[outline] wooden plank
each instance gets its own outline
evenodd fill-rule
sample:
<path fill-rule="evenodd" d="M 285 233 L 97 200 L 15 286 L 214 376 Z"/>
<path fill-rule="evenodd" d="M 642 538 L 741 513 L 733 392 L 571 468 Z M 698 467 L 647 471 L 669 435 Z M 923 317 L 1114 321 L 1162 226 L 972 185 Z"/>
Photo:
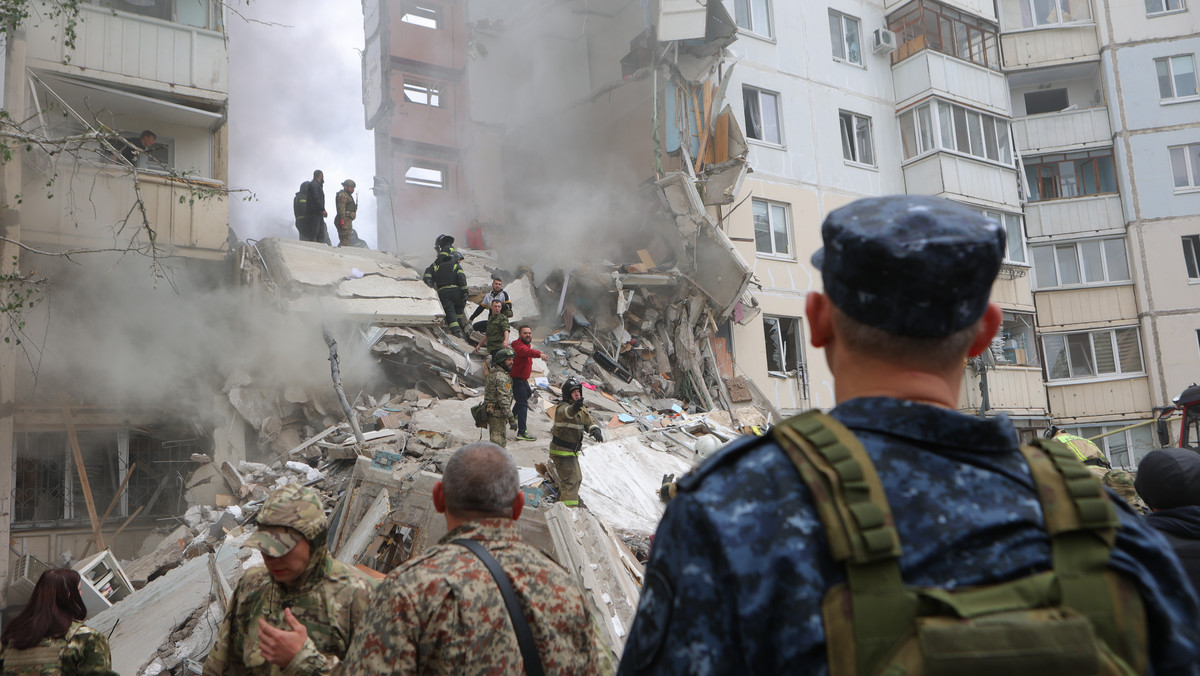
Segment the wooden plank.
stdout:
<path fill-rule="evenodd" d="M 720 163 L 729 159 L 730 114 L 722 114 L 717 119 L 715 130 L 714 163 Z"/>
<path fill-rule="evenodd" d="M 113 542 L 132 521 L 137 516 L 144 510 L 144 506 L 139 506 L 136 511 L 126 519 L 112 536 Z"/>
<path fill-rule="evenodd" d="M 104 540 L 102 536 L 91 489 L 76 432 L 71 416 L 68 400 L 65 393 L 60 392 L 60 401 L 62 409 L 63 419 L 67 432 L 82 490 L 83 491 L 94 538 L 99 550 L 105 550 Z"/>

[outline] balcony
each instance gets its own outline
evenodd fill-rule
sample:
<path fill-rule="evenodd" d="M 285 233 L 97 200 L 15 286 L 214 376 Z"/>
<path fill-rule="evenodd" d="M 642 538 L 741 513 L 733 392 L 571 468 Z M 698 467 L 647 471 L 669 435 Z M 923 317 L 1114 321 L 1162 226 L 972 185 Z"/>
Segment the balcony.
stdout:
<path fill-rule="evenodd" d="M 1117 229 L 1123 232 L 1124 222 L 1120 197 L 1116 193 L 1084 197 L 1028 203 L 1025 208 L 1026 234 L 1031 238 L 1055 236 L 1084 236 Z"/>
<path fill-rule="evenodd" d="M 1112 131 L 1107 106 L 1080 110 L 1066 110 L 1014 119 L 1013 126 L 1019 150 L 1022 154 L 1042 154 L 1084 149 L 1112 145 Z"/>
<path fill-rule="evenodd" d="M 1061 25 L 1050 28 L 1040 28 L 1002 33 L 1000 38 L 1003 68 L 1007 71 L 1028 69 L 1099 60 L 1100 50 L 1095 25 L 1090 23 Z"/>
<path fill-rule="evenodd" d="M 1041 368 L 1036 366 L 997 366 L 986 371 L 988 402 L 987 414 L 1002 412 L 1014 417 L 1046 417 L 1047 411 L 1046 390 L 1043 383 Z M 964 371 L 964 383 L 960 397 L 960 409 L 978 411 L 982 408 L 981 377 L 969 369 Z"/>
<path fill-rule="evenodd" d="M 972 203 L 983 201 L 992 206 L 1012 208 L 1019 203 L 1016 173 L 1014 169 L 941 150 L 907 163 L 903 166 L 905 181 L 908 193 L 938 195 Z"/>
<path fill-rule="evenodd" d="M 1004 116 L 1011 115 L 1008 83 L 1004 74 L 930 49 L 925 49 L 892 66 L 897 102 L 897 108 L 901 109 L 933 93 L 949 100 L 956 100 Z"/>
<path fill-rule="evenodd" d="M 85 75 L 91 79 L 104 79 L 129 85 L 205 99 L 226 99 L 228 91 L 228 58 L 225 35 L 218 31 L 120 12 L 89 4 L 81 4 L 76 48 L 71 50 L 65 48 L 61 28 L 51 21 L 44 21 L 29 27 L 27 39 L 28 58 L 32 67 Z"/>
<path fill-rule="evenodd" d="M 1068 327 L 1081 330 L 1107 328 L 1114 323 L 1127 324 L 1138 317 L 1137 303 L 1133 284 L 1087 287 L 1069 289 L 1040 291 L 1035 293 L 1038 326 L 1043 330 L 1057 330 Z"/>
<path fill-rule="evenodd" d="M 146 232 L 134 235 L 142 225 L 137 210 L 131 210 L 135 203 L 134 182 L 126 169 L 81 167 L 59 173 L 49 198 L 39 172 L 26 165 L 21 234 L 22 242 L 32 247 L 58 250 L 81 248 L 127 248 L 147 245 Z M 222 259 L 228 234 L 228 203 L 222 196 L 192 200 L 189 187 L 166 176 L 141 172 L 139 189 L 156 241 L 163 254 L 209 259 Z M 205 188 L 222 188 L 218 183 L 203 183 Z"/>
<path fill-rule="evenodd" d="M 1154 404 L 1150 395 L 1148 377 L 1142 376 L 1132 378 L 1080 384 L 1048 385 L 1046 391 L 1052 416 L 1056 419 L 1070 418 L 1075 419 L 1110 420 L 1123 414 L 1140 414 L 1144 417 Z"/>
<path fill-rule="evenodd" d="M 992 0 L 941 0 L 940 4 L 952 8 L 972 14 L 993 21 L 997 20 Z M 908 4 L 914 0 L 885 0 L 885 12 L 890 13 L 894 10 Z"/>

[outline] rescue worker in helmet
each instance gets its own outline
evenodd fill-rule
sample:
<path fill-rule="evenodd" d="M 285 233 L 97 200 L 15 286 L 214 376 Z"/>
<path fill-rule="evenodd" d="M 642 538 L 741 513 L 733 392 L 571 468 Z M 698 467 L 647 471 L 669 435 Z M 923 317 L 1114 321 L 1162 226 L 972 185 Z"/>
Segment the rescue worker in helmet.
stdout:
<path fill-rule="evenodd" d="M 1053 425 L 1049 430 L 1052 438 L 1065 444 L 1086 467 L 1094 474 L 1103 478 L 1112 467 L 1104 453 L 1096 444 L 1086 438 L 1071 434 Z"/>
<path fill-rule="evenodd" d="M 447 235 L 442 235 L 437 238 L 435 245 L 437 256 L 424 273 L 423 280 L 426 285 L 436 289 L 444 311 L 447 328 L 453 334 L 465 339 L 465 307 L 468 291 L 467 278 L 458 261 L 462 259 L 453 248 L 454 237 Z"/>
<path fill-rule="evenodd" d="M 511 348 L 505 347 L 496 352 L 492 357 L 493 370 L 488 376 L 485 384 L 484 403 L 487 416 L 490 442 L 506 448 L 507 428 L 513 403 L 512 380 L 509 373 L 512 367 L 515 354 Z"/>
<path fill-rule="evenodd" d="M 558 478 L 559 500 L 565 506 L 573 508 L 579 506 L 579 490 L 583 479 L 577 456 L 582 452 L 582 441 L 585 433 L 590 435 L 597 441 L 603 441 L 601 429 L 584 406 L 582 394 L 582 383 L 570 377 L 562 386 L 562 401 L 555 408 L 549 455 Z"/>

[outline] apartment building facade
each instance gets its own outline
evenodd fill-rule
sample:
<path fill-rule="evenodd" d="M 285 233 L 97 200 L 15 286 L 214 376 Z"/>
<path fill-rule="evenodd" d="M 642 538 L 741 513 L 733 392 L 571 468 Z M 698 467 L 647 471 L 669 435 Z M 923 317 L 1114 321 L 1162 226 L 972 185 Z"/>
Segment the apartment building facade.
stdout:
<path fill-rule="evenodd" d="M 228 62 L 224 4 L 215 0 L 168 0 L 155 3 L 91 0 L 78 4 L 73 37 L 66 30 L 66 16 L 39 11 L 5 42 L 3 107 L 34 142 L 13 144 L 14 158 L 4 164 L 3 224 L 9 239 L 22 244 L 20 270 L 51 278 L 38 294 L 61 288 L 74 269 L 112 269 L 118 264 L 104 253 L 79 253 L 71 259 L 81 267 L 58 266 L 58 259 L 30 253 L 79 251 L 122 252 L 121 265 L 145 267 L 145 274 L 168 267 L 219 275 L 228 249 L 227 156 Z M 23 349 L 6 333 L 0 379 L 0 396 L 6 412 L 0 422 L 1 497 L 0 536 L 16 544 L 16 550 L 49 562 L 95 550 L 93 522 L 109 508 L 106 536 L 119 556 L 132 556 L 159 516 L 182 512 L 181 473 L 198 435 L 157 407 L 133 410 L 101 394 L 79 391 L 79 384 L 38 375 L 39 362 L 17 354 L 37 349 L 29 336 Z M 132 148 L 148 129 L 155 135 L 153 146 L 135 153 Z M 126 523 L 119 538 L 112 540 L 115 524 Z M 4 556 L 0 580 L 8 580 Z"/>

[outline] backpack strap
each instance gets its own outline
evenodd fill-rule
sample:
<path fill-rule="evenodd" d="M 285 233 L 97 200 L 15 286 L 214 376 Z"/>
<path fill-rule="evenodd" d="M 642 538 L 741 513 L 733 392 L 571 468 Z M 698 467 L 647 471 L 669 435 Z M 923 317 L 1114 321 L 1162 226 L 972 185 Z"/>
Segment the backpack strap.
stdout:
<path fill-rule="evenodd" d="M 857 652 L 839 650 L 830 659 L 855 659 L 853 670 L 863 673 L 872 665 L 878 663 L 896 643 L 913 632 L 917 596 L 904 587 L 898 562 L 902 549 L 882 484 L 866 451 L 851 431 L 831 417 L 812 409 L 773 427 L 773 434 L 794 464 L 811 493 L 826 534 L 834 561 L 845 564 Z"/>
<path fill-rule="evenodd" d="M 1140 599 L 1123 592 L 1122 579 L 1108 566 L 1120 523 L 1110 497 L 1095 476 L 1078 459 L 1072 449 L 1062 442 L 1051 439 L 1039 439 L 1020 448 L 1028 463 L 1037 488 L 1047 530 L 1051 539 L 1053 563 L 1063 603 L 1087 617 L 1100 638 L 1136 669 L 1145 666 L 1145 629 Z"/>

